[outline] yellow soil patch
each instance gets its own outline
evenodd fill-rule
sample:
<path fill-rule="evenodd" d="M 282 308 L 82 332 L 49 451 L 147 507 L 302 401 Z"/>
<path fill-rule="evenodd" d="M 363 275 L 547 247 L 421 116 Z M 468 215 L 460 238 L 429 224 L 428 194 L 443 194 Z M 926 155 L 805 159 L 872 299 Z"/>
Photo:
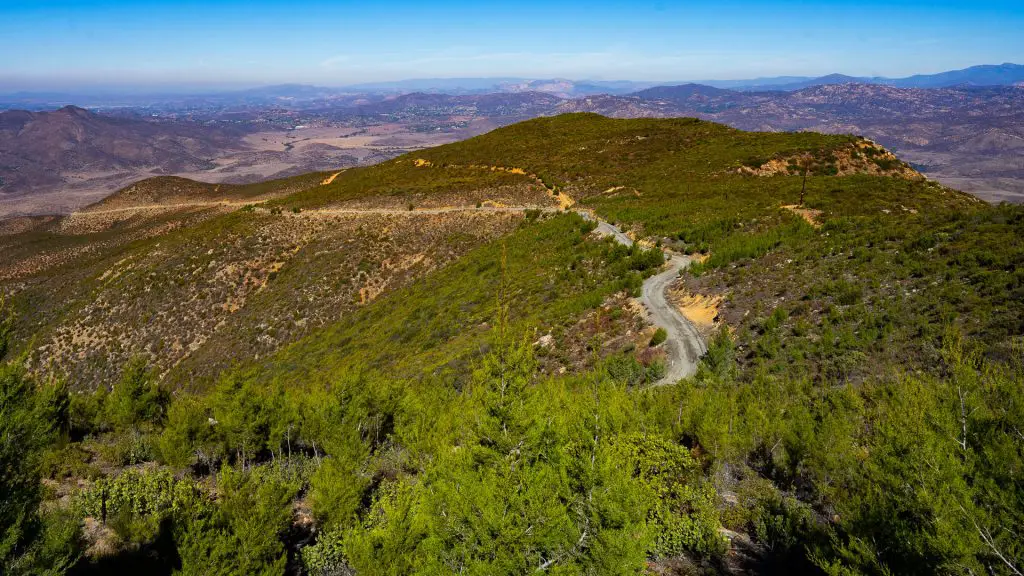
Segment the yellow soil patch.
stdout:
<path fill-rule="evenodd" d="M 696 294 L 684 297 L 679 304 L 681 313 L 688 319 L 699 327 L 707 328 L 715 325 L 719 312 L 719 307 L 722 301 L 721 296 L 708 296 Z"/>
<path fill-rule="evenodd" d="M 339 171 L 331 175 L 325 179 L 321 182 L 321 185 L 328 185 L 332 183 L 343 171 Z"/>
<path fill-rule="evenodd" d="M 818 222 L 817 218 L 822 214 L 821 210 L 802 208 L 798 205 L 785 205 L 780 208 L 788 210 L 799 216 L 816 228 L 820 228 L 821 224 Z"/>
<path fill-rule="evenodd" d="M 559 194 L 556 198 L 559 203 L 560 210 L 567 210 L 575 204 L 574 200 L 563 192 Z"/>
<path fill-rule="evenodd" d="M 535 174 L 527 172 L 524 168 L 490 165 L 471 164 L 462 166 L 458 165 L 448 165 L 447 168 L 458 169 L 466 169 L 487 170 L 493 172 L 505 172 L 511 174 L 522 175 L 527 177 L 534 181 L 548 191 L 558 203 L 561 210 L 567 210 L 575 204 L 574 200 L 563 192 L 556 195 L 554 189 L 547 186 L 540 177 Z M 418 158 L 413 160 L 415 167 L 431 167 L 434 165 L 429 160 Z"/>
<path fill-rule="evenodd" d="M 703 263 L 710 258 L 710 253 L 700 254 L 702 253 L 697 253 L 688 255 L 692 262 Z"/>

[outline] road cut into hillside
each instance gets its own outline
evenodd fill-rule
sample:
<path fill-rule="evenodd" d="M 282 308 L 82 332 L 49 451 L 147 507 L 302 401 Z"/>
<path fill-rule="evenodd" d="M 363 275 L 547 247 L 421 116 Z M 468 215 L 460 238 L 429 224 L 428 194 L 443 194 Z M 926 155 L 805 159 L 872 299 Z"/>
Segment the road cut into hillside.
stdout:
<path fill-rule="evenodd" d="M 641 301 L 649 313 L 652 323 L 666 331 L 667 338 L 664 344 L 666 348 L 666 373 L 654 386 L 672 384 L 683 378 L 693 375 L 696 371 L 699 360 L 707 351 L 707 347 L 696 326 L 685 317 L 668 299 L 666 291 L 682 270 L 691 264 L 691 258 L 683 255 L 667 253 L 668 267 L 663 271 L 645 280 L 642 286 Z M 633 242 L 622 230 L 605 221 L 599 219 L 588 211 L 578 211 L 582 217 L 597 223 L 596 231 L 600 234 L 611 236 L 619 243 L 626 246 L 632 246 Z"/>

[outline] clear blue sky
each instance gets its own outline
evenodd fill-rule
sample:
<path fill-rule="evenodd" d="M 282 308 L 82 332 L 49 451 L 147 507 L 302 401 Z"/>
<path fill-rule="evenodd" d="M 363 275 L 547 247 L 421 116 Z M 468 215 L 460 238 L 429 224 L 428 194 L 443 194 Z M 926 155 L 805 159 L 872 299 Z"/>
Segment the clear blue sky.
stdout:
<path fill-rule="evenodd" d="M 451 0 L 327 2 L 295 0 L 197 1 L 0 1 L 0 87 L 55 88 L 79 84 L 194 85 L 260 84 L 297 82 L 333 85 L 406 78 L 503 76 L 651 80 L 729 79 L 781 75 L 847 74 L 897 76 L 954 69 L 982 63 L 1024 62 L 1024 0 L 877 0 L 783 1 L 717 0 L 713 2 L 660 1 L 500 2 Z"/>

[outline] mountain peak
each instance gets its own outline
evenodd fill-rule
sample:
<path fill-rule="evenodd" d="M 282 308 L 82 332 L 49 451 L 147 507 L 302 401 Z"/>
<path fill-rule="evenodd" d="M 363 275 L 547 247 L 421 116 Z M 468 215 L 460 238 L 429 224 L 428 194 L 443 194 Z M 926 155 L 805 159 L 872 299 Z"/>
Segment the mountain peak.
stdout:
<path fill-rule="evenodd" d="M 56 111 L 60 113 L 82 117 L 90 116 L 92 113 L 86 109 L 78 106 L 72 105 L 67 105 Z"/>

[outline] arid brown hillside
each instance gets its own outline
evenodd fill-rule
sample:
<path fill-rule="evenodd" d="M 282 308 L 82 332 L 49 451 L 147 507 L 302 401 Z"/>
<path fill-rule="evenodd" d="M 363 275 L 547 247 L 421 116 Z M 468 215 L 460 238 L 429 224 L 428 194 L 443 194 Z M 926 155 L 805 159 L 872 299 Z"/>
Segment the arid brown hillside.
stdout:
<path fill-rule="evenodd" d="M 114 172 L 143 166 L 159 168 L 169 173 L 199 169 L 207 165 L 207 158 L 223 148 L 235 145 L 234 135 L 223 131 L 180 123 L 159 123 L 97 115 L 81 108 L 69 106 L 53 112 L 34 112 L 14 111 L 0 113 L 0 152 L 5 160 L 2 165 L 3 189 L 5 193 L 27 193 L 39 186 L 61 182 L 63 172 L 89 170 Z"/>
<path fill-rule="evenodd" d="M 73 186 L 77 179 L 114 179 L 141 169 L 168 174 L 199 170 L 210 167 L 210 159 L 228 150 L 240 148 L 239 134 L 185 122 L 151 122 L 139 119 L 119 118 L 95 114 L 81 108 L 70 106 L 51 112 L 34 112 L 16 111 L 0 112 L 0 198 L 29 197 L 35 194 Z"/>
<path fill-rule="evenodd" d="M 464 175 L 420 168 L 410 161 L 393 163 L 391 169 L 405 175 L 402 187 L 394 190 L 391 178 L 383 179 L 384 189 L 365 188 L 359 172 L 343 182 L 343 172 L 317 173 L 251 185 L 214 185 L 173 177 L 152 178 L 137 183 L 90 207 L 66 216 L 15 219 L 0 229 L 0 249 L 6 256 L 0 267 L 0 295 L 14 296 L 22 307 L 23 330 L 38 336 L 29 360 L 34 369 L 75 375 L 75 381 L 91 387 L 111 382 L 129 359 L 142 355 L 165 377 L 187 387 L 196 378 L 206 380 L 239 359 L 260 358 L 324 325 L 331 324 L 388 292 L 445 265 L 471 249 L 514 229 L 525 219 L 525 209 L 558 203 L 527 175 L 481 168 Z M 315 208 L 285 207 L 271 201 L 299 192 L 319 203 Z M 436 187 L 434 193 L 416 192 L 418 182 Z M 387 165 L 368 174 L 387 174 Z"/>

